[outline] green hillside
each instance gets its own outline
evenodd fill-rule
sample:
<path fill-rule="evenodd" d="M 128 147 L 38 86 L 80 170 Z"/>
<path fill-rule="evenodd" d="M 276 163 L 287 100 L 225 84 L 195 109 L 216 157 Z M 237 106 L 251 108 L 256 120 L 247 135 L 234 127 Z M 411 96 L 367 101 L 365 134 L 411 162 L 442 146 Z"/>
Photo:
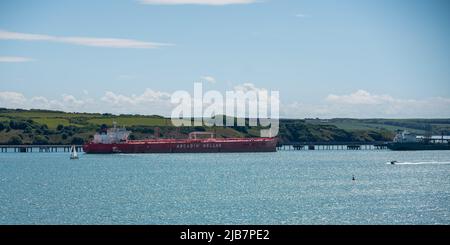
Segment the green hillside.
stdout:
<path fill-rule="evenodd" d="M 120 126 L 124 126 L 133 132 L 130 138 L 135 139 L 142 139 L 154 137 L 156 127 L 158 127 L 161 137 L 172 138 L 187 137 L 187 134 L 193 131 L 214 131 L 218 137 L 258 137 L 260 128 L 242 127 L 190 127 L 176 128 L 172 126 L 170 120 L 159 116 L 125 115 L 118 115 L 91 113 L 69 113 L 57 111 L 39 110 L 16 110 L 0 108 L 0 144 L 81 144 L 89 140 L 103 126 L 111 126 L 114 121 Z M 329 120 L 313 119 L 300 120 L 296 119 L 282 119 L 280 123 L 280 129 L 279 138 L 282 143 L 288 142 L 339 141 L 365 142 L 376 141 L 390 141 L 398 130 L 408 130 L 420 134 L 426 134 L 430 132 L 437 135 L 443 134 L 450 135 L 450 119 L 333 119 Z"/>

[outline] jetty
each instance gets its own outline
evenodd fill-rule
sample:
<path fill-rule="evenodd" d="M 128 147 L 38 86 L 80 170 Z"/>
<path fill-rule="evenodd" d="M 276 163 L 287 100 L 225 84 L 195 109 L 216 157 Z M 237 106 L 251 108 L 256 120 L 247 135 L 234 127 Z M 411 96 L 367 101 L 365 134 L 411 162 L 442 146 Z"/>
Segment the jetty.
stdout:
<path fill-rule="evenodd" d="M 377 141 L 371 142 L 337 142 L 328 141 L 324 142 L 294 142 L 284 143 L 278 144 L 277 149 L 279 151 L 289 151 L 310 150 L 384 150 L 388 149 L 388 142 Z"/>
<path fill-rule="evenodd" d="M 288 151 L 311 150 L 378 150 L 383 150 L 388 149 L 388 142 L 321 142 L 292 142 L 288 143 L 277 144 L 277 151 Z M 40 152 L 70 152 L 72 145 L 0 145 L 0 153 L 16 152 L 17 153 Z M 76 152 L 83 152 L 83 145 L 75 145 Z"/>
<path fill-rule="evenodd" d="M 388 142 L 381 142 L 378 141 L 374 142 L 296 142 L 282 143 L 277 145 L 277 151 L 289 151 L 312 150 L 318 150 L 322 151 L 327 150 L 351 150 L 355 151 L 362 150 L 384 150 L 388 149 Z M 0 145 L 0 153 L 6 153 L 11 152 L 21 153 L 42 152 L 46 153 L 57 152 L 70 152 L 73 145 Z M 75 145 L 76 152 L 83 152 L 83 145 Z"/>
<path fill-rule="evenodd" d="M 16 152 L 20 153 L 37 152 L 70 152 L 73 145 L 0 145 L 0 153 Z M 82 145 L 75 145 L 75 148 L 77 152 L 81 152 L 84 150 L 83 149 Z"/>

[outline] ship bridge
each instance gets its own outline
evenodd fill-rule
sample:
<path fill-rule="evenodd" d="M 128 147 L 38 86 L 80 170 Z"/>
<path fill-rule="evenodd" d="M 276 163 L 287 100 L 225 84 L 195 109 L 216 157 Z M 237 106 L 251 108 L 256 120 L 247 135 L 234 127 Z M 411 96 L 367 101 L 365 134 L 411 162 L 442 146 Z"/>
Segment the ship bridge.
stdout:
<path fill-rule="evenodd" d="M 197 136 L 207 136 L 207 138 L 211 138 L 211 139 L 215 138 L 215 134 L 211 132 L 192 132 L 190 133 L 189 134 L 189 139 L 196 139 L 200 138 Z"/>

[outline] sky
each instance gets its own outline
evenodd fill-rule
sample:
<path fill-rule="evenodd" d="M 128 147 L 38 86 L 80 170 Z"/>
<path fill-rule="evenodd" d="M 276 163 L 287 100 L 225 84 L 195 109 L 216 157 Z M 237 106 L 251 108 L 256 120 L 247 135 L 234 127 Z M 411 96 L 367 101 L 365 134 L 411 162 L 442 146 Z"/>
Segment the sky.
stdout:
<path fill-rule="evenodd" d="M 205 90 L 217 90 L 222 92 L 239 89 L 280 91 L 280 116 L 290 118 L 331 117 L 375 118 L 450 118 L 450 2 L 446 0 L 200 0 L 45 0 L 38 1 L 18 0 L 1 0 L 0 5 L 0 107 L 48 109 L 82 112 L 134 113 L 169 115 L 174 105 L 170 103 L 170 94 L 178 90 L 193 91 L 193 82 L 203 82 Z"/>

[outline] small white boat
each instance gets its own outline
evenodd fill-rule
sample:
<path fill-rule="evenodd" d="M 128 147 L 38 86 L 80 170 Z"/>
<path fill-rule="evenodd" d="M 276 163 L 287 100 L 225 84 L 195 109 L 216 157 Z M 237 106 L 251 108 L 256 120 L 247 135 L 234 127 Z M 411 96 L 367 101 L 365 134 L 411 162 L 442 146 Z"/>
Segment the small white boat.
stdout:
<path fill-rule="evenodd" d="M 75 160 L 75 159 L 79 159 L 76 149 L 75 145 L 74 147 L 73 145 L 71 148 L 71 154 L 70 159 Z"/>

